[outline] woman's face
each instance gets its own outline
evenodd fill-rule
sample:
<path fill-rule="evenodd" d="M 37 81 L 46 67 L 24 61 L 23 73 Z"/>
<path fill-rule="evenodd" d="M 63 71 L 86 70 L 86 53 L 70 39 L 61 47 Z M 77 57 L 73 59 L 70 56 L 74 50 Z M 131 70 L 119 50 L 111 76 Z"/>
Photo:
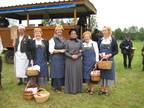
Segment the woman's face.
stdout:
<path fill-rule="evenodd" d="M 70 36 L 72 38 L 77 38 L 77 36 L 76 31 L 71 31 Z"/>
<path fill-rule="evenodd" d="M 61 28 L 57 28 L 55 31 L 58 36 L 62 36 L 62 34 L 63 30 Z"/>
<path fill-rule="evenodd" d="M 108 29 L 105 28 L 104 27 L 102 32 L 104 36 L 109 36 L 110 33 L 109 33 Z"/>
<path fill-rule="evenodd" d="M 88 33 L 84 35 L 84 38 L 85 42 L 89 42 L 90 38 L 90 35 Z"/>
<path fill-rule="evenodd" d="M 41 39 L 42 35 L 41 32 L 36 32 L 35 31 L 34 36 L 37 40 Z"/>

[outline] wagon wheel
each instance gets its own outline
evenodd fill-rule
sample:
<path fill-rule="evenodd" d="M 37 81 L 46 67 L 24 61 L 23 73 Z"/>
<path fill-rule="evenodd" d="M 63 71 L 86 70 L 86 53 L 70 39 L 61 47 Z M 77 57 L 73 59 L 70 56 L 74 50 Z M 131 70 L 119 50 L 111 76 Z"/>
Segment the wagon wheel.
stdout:
<path fill-rule="evenodd" d="M 14 64 L 14 51 L 10 50 L 6 52 L 5 55 L 5 59 L 6 63 L 10 64 Z"/>

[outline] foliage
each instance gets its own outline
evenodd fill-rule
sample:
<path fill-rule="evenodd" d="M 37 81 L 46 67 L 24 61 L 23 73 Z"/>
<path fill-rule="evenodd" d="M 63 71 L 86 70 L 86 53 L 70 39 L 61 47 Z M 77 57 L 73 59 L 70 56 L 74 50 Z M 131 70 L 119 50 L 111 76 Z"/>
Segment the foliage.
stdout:
<path fill-rule="evenodd" d="M 96 16 L 92 15 L 91 14 L 90 21 L 90 28 L 93 30 L 97 28 L 98 26 L 96 20 Z"/>
<path fill-rule="evenodd" d="M 44 19 L 43 21 L 42 19 L 42 23 L 45 27 L 47 25 L 50 20 L 51 19 Z"/>
<path fill-rule="evenodd" d="M 132 40 L 137 40 L 144 41 L 144 29 L 142 26 L 139 30 L 137 26 L 133 26 L 129 27 L 128 29 L 126 28 L 125 27 L 123 31 L 119 28 L 114 30 L 116 31 L 113 31 L 113 36 L 114 34 L 115 38 L 120 40 L 124 39 L 124 36 L 128 34 L 129 34 Z"/>
<path fill-rule="evenodd" d="M 51 86 L 51 81 L 46 85 L 41 87 L 49 91 L 50 91 L 51 95 L 49 100 L 47 102 L 39 104 L 36 103 L 35 100 L 27 100 L 23 99 L 23 90 L 25 86 L 26 85 L 22 85 L 18 86 L 16 84 L 17 79 L 15 78 L 14 65 L 12 64 L 8 64 L 4 61 L 4 57 L 2 55 L 3 61 L 3 68 L 2 75 L 3 77 L 2 82 L 3 86 L 5 89 L 4 91 L 0 91 L 0 108 L 143 108 L 144 104 L 143 99 L 144 101 L 144 92 L 143 88 L 144 76 L 144 72 L 141 71 L 142 67 L 142 57 L 140 53 L 143 45 L 143 42 L 139 42 L 133 41 L 134 47 L 136 47 L 135 53 L 134 57 L 132 61 L 132 69 L 124 69 L 122 63 L 123 65 L 122 53 L 121 55 L 120 50 L 119 48 L 119 53 L 115 56 L 116 72 L 117 85 L 111 86 L 109 90 L 110 96 L 101 95 L 103 96 L 101 96 L 97 95 L 100 90 L 100 86 L 99 85 L 95 85 L 94 91 L 94 95 L 90 95 L 87 93 L 80 93 L 76 95 L 64 93 L 58 94 L 59 93 L 54 93 L 53 89 Z M 85 90 L 87 89 L 87 85 L 83 83 L 83 89 Z M 121 41 L 118 41 L 118 45 L 119 45 Z"/>

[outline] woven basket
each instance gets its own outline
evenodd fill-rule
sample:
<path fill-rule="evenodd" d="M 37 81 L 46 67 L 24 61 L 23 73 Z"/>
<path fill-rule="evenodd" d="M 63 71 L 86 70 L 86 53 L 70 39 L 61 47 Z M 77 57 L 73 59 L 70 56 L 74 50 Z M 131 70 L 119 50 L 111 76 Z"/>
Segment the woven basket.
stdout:
<path fill-rule="evenodd" d="M 50 97 L 50 92 L 47 91 L 43 88 L 39 88 L 38 91 L 34 96 L 35 99 L 37 103 L 42 103 L 47 101 Z M 41 94 L 45 94 L 45 96 L 37 96 Z"/>
<path fill-rule="evenodd" d="M 34 93 L 33 95 L 32 91 L 27 91 L 28 88 L 34 88 L 39 86 L 35 84 L 36 85 L 30 85 L 30 82 L 33 80 L 30 80 L 27 84 L 23 91 L 23 95 L 24 99 L 28 100 L 32 100 L 34 97 Z"/>
<path fill-rule="evenodd" d="M 28 76 L 37 76 L 39 74 L 39 71 L 38 70 L 33 70 L 33 66 L 28 67 L 25 69 L 26 70 L 26 73 Z M 29 70 L 28 68 L 31 68 L 32 70 Z M 32 67 L 32 68 L 31 67 Z"/>
<path fill-rule="evenodd" d="M 114 61 L 109 61 L 107 60 L 109 59 L 105 59 L 108 61 L 102 61 L 104 59 L 100 59 L 102 60 L 98 61 L 98 68 L 101 69 L 111 69 L 112 67 L 112 62 Z"/>
<path fill-rule="evenodd" d="M 101 79 L 101 74 L 99 70 L 94 70 L 90 73 L 90 77 L 92 81 L 100 81 Z"/>

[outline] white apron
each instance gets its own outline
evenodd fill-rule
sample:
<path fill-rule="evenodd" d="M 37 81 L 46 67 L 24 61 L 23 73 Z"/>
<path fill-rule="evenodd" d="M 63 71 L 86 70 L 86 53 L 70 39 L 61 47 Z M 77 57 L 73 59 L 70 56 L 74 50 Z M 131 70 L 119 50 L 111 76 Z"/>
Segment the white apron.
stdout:
<path fill-rule="evenodd" d="M 22 53 L 19 51 L 18 50 L 15 54 L 15 67 L 16 73 L 16 77 L 21 78 L 27 78 L 25 69 L 28 65 L 29 61 L 27 58 L 26 53 Z"/>
<path fill-rule="evenodd" d="M 16 53 L 15 54 L 15 65 L 16 77 L 21 78 L 27 78 L 25 69 L 28 65 L 29 61 L 27 58 L 26 53 L 21 53 L 20 50 L 20 44 L 22 40 L 21 36 L 19 39 L 19 41 L 18 48 Z"/>

